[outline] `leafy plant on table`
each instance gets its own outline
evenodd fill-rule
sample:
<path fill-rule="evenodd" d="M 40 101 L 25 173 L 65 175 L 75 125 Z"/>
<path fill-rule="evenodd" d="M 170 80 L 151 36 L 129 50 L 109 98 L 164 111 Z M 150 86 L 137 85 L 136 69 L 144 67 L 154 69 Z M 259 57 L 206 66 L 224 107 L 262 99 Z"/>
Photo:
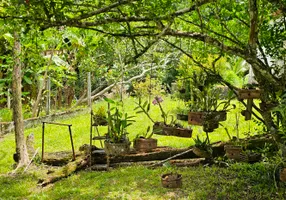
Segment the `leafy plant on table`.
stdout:
<path fill-rule="evenodd" d="M 128 116 L 128 114 L 121 111 L 120 111 L 119 107 L 123 106 L 122 105 L 120 102 L 116 102 L 108 98 L 104 98 L 104 100 L 114 106 L 108 112 L 107 121 L 109 126 L 109 130 L 107 136 L 107 140 L 108 140 L 113 143 L 119 143 L 123 142 L 127 140 L 127 127 L 131 125 L 136 121 L 131 119 L 136 116 Z"/>
<path fill-rule="evenodd" d="M 149 125 L 144 133 L 143 131 L 141 134 L 137 134 L 135 138 L 136 139 L 142 137 L 146 139 L 148 139 L 152 137 L 153 135 L 153 131 L 152 133 L 151 128 Z"/>

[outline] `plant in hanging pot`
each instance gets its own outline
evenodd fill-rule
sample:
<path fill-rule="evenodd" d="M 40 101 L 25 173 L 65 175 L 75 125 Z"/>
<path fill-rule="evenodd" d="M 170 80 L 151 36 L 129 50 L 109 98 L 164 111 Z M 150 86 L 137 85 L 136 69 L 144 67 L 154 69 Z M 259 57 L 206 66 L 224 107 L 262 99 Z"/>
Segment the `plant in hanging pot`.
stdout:
<path fill-rule="evenodd" d="M 188 128 L 185 128 L 181 125 L 177 123 L 173 116 L 168 116 L 168 113 L 165 112 L 162 107 L 161 102 L 163 102 L 162 98 L 158 96 L 156 96 L 152 102 L 153 105 L 158 105 L 161 113 L 161 116 L 163 120 L 163 122 L 158 122 L 152 119 L 149 113 L 150 109 L 150 105 L 151 105 L 149 101 L 145 101 L 142 105 L 142 101 L 139 97 L 139 103 L 137 103 L 138 107 L 135 108 L 135 110 L 140 109 L 137 113 L 142 113 L 146 114 L 149 119 L 153 122 L 153 132 L 154 134 L 165 135 L 169 135 L 181 137 L 191 137 L 192 135 L 192 129 Z"/>
<path fill-rule="evenodd" d="M 177 112 L 176 116 L 177 120 L 186 121 L 188 121 L 188 113 L 189 113 L 188 109 L 185 105 L 185 102 L 179 101 L 178 104 L 179 104 L 176 109 L 176 114 Z M 185 106 L 182 106 L 183 105 Z"/>
<path fill-rule="evenodd" d="M 197 138 L 195 139 L 193 139 L 195 143 L 195 146 L 193 148 L 193 153 L 197 155 L 198 157 L 205 158 L 211 158 L 212 156 L 212 149 L 209 143 L 208 138 L 204 139 L 206 140 L 201 140 L 197 134 Z"/>
<path fill-rule="evenodd" d="M 110 99 L 106 98 L 104 98 L 108 103 L 114 105 L 108 112 L 107 122 L 108 124 L 108 132 L 106 136 L 105 145 L 105 152 L 109 155 L 120 155 L 129 153 L 130 147 L 130 142 L 127 136 L 127 127 L 131 125 L 131 124 L 136 121 L 131 119 L 135 116 L 128 116 L 128 114 L 127 113 L 123 113 L 119 108 L 121 106 L 120 102 L 116 102 Z"/>
<path fill-rule="evenodd" d="M 92 125 L 94 126 L 98 126 L 99 125 L 103 126 L 107 125 L 107 121 L 106 114 L 107 113 L 105 107 L 101 106 L 95 110 L 95 112 L 92 111 L 93 123 Z"/>
<path fill-rule="evenodd" d="M 227 116 L 226 113 L 231 109 L 228 107 L 232 106 L 234 109 L 236 105 L 230 104 L 231 100 L 233 97 L 233 93 L 229 93 L 227 101 L 223 101 L 219 102 L 219 91 L 214 89 L 212 90 L 198 91 L 200 90 L 193 89 L 193 91 L 196 91 L 197 101 L 193 101 L 189 102 L 190 111 L 189 113 L 188 122 L 189 124 L 198 125 L 202 125 L 204 129 L 205 132 L 211 132 L 218 127 L 220 121 L 225 121 Z"/>
<path fill-rule="evenodd" d="M 242 89 L 238 89 L 237 92 L 238 98 L 239 100 L 248 99 L 259 99 L 261 95 L 262 92 L 263 91 L 258 88 L 257 89 L 257 84 L 248 84 L 244 85 Z"/>
<path fill-rule="evenodd" d="M 149 129 L 151 129 L 149 125 L 144 133 L 140 134 L 138 134 L 134 140 L 133 144 L 134 149 L 139 152 L 150 152 L 154 149 L 157 148 L 157 139 L 151 138 L 153 134 L 153 132 Z"/>

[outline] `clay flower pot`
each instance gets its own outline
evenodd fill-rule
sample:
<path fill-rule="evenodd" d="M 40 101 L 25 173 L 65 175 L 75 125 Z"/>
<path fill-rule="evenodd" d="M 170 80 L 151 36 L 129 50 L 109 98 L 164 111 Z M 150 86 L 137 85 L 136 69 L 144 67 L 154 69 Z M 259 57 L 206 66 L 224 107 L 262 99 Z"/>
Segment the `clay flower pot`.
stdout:
<path fill-rule="evenodd" d="M 166 173 L 168 174 L 163 174 L 161 177 L 161 182 L 163 187 L 166 188 L 178 188 L 182 187 L 182 176 L 181 174 L 173 173 L 175 174 L 171 173 Z"/>
<path fill-rule="evenodd" d="M 157 148 L 157 139 L 150 138 L 146 138 L 140 137 L 141 138 L 136 138 L 133 145 L 134 149 L 138 152 L 150 152 L 154 149 Z"/>

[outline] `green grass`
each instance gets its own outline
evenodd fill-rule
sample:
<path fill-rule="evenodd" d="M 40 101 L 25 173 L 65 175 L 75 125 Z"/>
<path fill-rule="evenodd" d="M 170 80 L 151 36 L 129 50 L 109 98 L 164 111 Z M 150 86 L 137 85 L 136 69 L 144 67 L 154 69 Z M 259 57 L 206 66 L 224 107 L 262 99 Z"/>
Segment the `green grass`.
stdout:
<path fill-rule="evenodd" d="M 45 152 L 67 151 L 71 151 L 71 147 L 68 128 L 65 126 L 61 126 L 46 124 L 45 129 Z M 72 131 L 74 144 L 76 151 L 82 144 L 89 144 L 90 122 L 90 113 L 80 114 L 72 118 L 56 121 L 62 123 L 72 124 Z M 135 117 L 136 122 L 128 128 L 129 137 L 131 142 L 135 138 L 137 134 L 143 133 L 146 129 L 148 125 L 152 125 L 152 123 L 144 113 L 136 114 L 135 110 L 137 99 L 133 98 L 126 98 L 124 101 L 124 111 L 131 115 L 137 116 Z M 8 172 L 13 169 L 13 162 L 12 155 L 15 150 L 15 140 L 13 134 L 7 134 L 4 141 L 0 141 L 0 174 Z M 158 146 L 169 146 L 179 148 L 191 146 L 195 142 L 190 138 L 182 138 L 169 136 L 153 135 L 153 137 L 158 139 Z M 245 121 L 241 115 L 239 121 L 239 133 L 240 137 L 244 137 L 249 133 L 253 134 L 262 132 L 256 131 L 256 129 L 261 130 L 253 121 Z M 235 130 L 236 121 L 235 117 L 236 113 L 240 113 L 243 107 L 237 103 L 237 108 L 228 113 L 227 121 L 220 123 L 227 127 L 231 135 L 236 136 L 236 128 Z M 165 111 L 171 115 L 176 116 L 176 108 L 183 105 L 182 103 L 168 97 L 164 97 L 164 101 L 162 105 Z M 39 148 L 41 149 L 42 126 L 38 124 L 35 128 L 25 129 L 25 135 L 33 133 L 35 138 L 35 149 Z M 213 132 L 209 134 L 211 142 L 222 141 L 227 141 L 228 137 L 223 127 L 221 126 Z M 162 120 L 160 111 L 158 106 L 151 105 L 151 111 L 150 111 L 152 118 L 156 121 L 160 121 Z M 202 131 L 202 127 L 193 126 L 193 137 L 196 137 L 197 133 L 201 137 L 206 137 L 206 133 Z M 107 107 L 107 103 L 105 101 L 95 102 L 94 107 L 104 106 Z M 107 132 L 107 126 L 100 126 L 99 129 L 100 134 L 103 135 Z M 95 140 L 94 145 L 100 147 L 100 142 Z M 183 126 L 188 126 L 187 122 L 183 122 Z"/>
<path fill-rule="evenodd" d="M 82 171 L 62 180 L 47 188 L 40 188 L 36 187 L 37 180 L 36 176 L 30 175 L 25 175 L 9 178 L 0 176 L 0 199 L 80 199 L 144 199 L 148 200 L 181 199 L 268 199 L 286 199 L 285 184 L 276 190 L 274 182 L 272 177 L 273 167 L 259 163 L 254 165 L 246 164 L 237 164 L 233 165 L 229 168 L 207 167 L 179 168 L 173 168 L 163 167 L 151 170 L 144 167 L 131 167 L 121 168 L 107 172 L 96 172 Z M 183 184 L 182 188 L 176 189 L 166 189 L 161 186 L 160 175 L 170 172 L 177 172 L 182 174 L 183 178 Z"/>
<path fill-rule="evenodd" d="M 118 199 L 242 199 L 285 199 L 285 184 L 276 189 L 273 177 L 273 165 L 259 163 L 254 165 L 246 164 L 235 164 L 228 168 L 206 167 L 178 168 L 179 169 L 163 167 L 152 170 L 144 167 L 133 167 L 121 168 L 106 172 L 96 172 L 82 171 L 75 174 L 54 184 L 52 187 L 42 188 L 37 187 L 38 178 L 42 176 L 41 172 L 42 165 L 37 165 L 37 168 L 31 167 L 28 174 L 13 176 L 4 175 L 13 170 L 13 162 L 12 155 L 15 150 L 15 140 L 13 134 L 7 134 L 0 143 L 0 178 L 0 199 Z M 69 135 L 67 127 L 56 126 L 47 124 L 46 129 L 45 146 L 46 152 L 53 152 L 67 150 L 71 150 Z M 90 114 L 79 114 L 79 115 L 68 119 L 57 121 L 58 122 L 72 124 L 72 130 L 75 147 L 76 150 L 84 143 L 89 143 Z M 136 99 L 129 98 L 124 100 L 124 109 L 128 114 L 136 116 L 136 122 L 132 126 L 128 127 L 129 136 L 131 141 L 139 134 L 146 130 L 147 126 L 152 124 L 148 118 L 143 114 L 135 115 Z M 160 175 L 169 171 L 183 173 L 183 187 L 180 189 L 166 189 L 161 187 L 160 179 Z M 194 144 L 193 139 L 154 135 L 158 140 L 160 146 L 187 147 Z M 262 127 L 257 126 L 253 121 L 244 121 L 242 115 L 239 119 L 239 133 L 240 137 L 244 137 L 249 134 L 261 134 Z M 235 118 L 236 114 L 241 112 L 242 106 L 237 103 L 237 108 L 228 113 L 227 121 L 221 123 L 227 127 L 231 135 L 236 135 L 236 122 Z M 211 142 L 229 140 L 223 126 L 210 133 Z M 166 96 L 162 105 L 166 111 L 175 115 L 175 109 L 182 104 Z M 33 132 L 35 136 L 35 148 L 41 148 L 41 124 L 37 127 L 25 130 L 25 136 Z M 152 117 L 156 120 L 160 121 L 160 112 L 158 106 L 151 105 L 151 109 Z M 194 127 L 193 138 L 198 134 L 202 137 L 207 137 L 200 127 Z M 107 127 L 98 127 L 101 135 L 106 133 Z M 103 101 L 95 103 L 95 107 L 107 104 Z M 95 146 L 100 146 L 100 142 L 94 142 Z M 183 122 L 185 126 L 188 126 L 187 122 Z"/>

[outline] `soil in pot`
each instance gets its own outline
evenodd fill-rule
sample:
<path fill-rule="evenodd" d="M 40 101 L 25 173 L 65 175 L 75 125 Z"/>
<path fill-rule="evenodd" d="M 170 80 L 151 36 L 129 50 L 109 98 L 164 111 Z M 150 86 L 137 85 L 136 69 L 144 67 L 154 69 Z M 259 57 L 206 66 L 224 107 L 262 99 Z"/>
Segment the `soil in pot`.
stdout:
<path fill-rule="evenodd" d="M 154 149 L 157 148 L 157 139 L 149 138 L 140 137 L 140 138 L 135 139 L 133 145 L 134 149 L 138 152 L 150 152 Z"/>
<path fill-rule="evenodd" d="M 175 174 L 171 173 L 167 173 L 169 174 L 163 174 L 161 177 L 161 182 L 163 187 L 168 188 L 178 188 L 182 187 L 182 176 L 181 174 L 173 173 Z"/>
<path fill-rule="evenodd" d="M 110 142 L 106 141 L 104 142 L 105 146 L 104 149 L 107 155 L 112 155 L 114 156 L 128 154 L 130 151 L 130 144 L 132 144 L 128 141 L 121 143 L 112 143 Z"/>

